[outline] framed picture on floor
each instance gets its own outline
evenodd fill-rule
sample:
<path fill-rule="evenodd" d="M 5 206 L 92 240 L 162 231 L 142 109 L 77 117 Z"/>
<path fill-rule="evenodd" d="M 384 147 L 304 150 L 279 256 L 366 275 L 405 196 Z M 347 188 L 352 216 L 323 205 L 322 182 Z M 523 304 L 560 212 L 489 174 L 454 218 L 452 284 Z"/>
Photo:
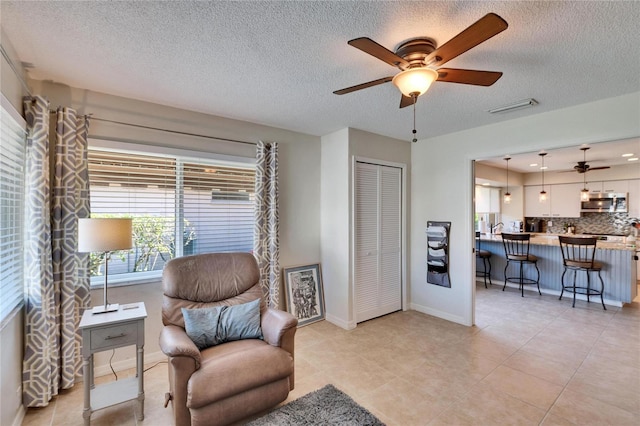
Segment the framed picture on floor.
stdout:
<path fill-rule="evenodd" d="M 319 264 L 311 264 L 313 265 L 300 266 L 288 268 L 284 268 L 284 277 L 287 311 L 294 315 L 299 321 L 298 326 L 303 326 L 324 319 L 325 315 L 324 306 L 323 288 Z"/>

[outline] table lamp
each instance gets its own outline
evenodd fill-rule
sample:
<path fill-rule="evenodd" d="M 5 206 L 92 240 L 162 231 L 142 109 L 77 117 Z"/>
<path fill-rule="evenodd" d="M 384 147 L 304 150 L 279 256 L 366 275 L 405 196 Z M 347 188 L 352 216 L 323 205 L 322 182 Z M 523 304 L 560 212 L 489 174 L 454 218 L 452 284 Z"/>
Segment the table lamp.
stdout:
<path fill-rule="evenodd" d="M 108 262 L 112 251 L 129 249 L 133 247 L 132 240 L 132 218 L 82 218 L 78 220 L 78 252 L 101 252 L 105 253 L 104 288 L 103 306 L 95 306 L 92 311 L 93 314 L 97 314 L 115 311 L 119 309 L 119 304 L 109 304 L 107 294 Z"/>

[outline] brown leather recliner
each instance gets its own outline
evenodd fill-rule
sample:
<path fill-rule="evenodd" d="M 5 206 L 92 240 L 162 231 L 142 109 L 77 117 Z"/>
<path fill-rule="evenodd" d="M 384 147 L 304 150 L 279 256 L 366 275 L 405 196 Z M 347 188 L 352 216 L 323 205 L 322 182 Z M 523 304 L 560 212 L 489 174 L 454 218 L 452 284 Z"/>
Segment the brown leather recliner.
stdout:
<path fill-rule="evenodd" d="M 232 423 L 276 405 L 286 399 L 290 390 L 294 389 L 294 338 L 298 320 L 287 312 L 267 308 L 259 284 L 259 270 L 255 258 L 250 253 L 212 253 L 171 259 L 165 266 L 163 273 L 163 295 L 162 318 L 164 326 L 159 338 L 161 350 L 168 356 L 170 391 L 168 396 L 172 401 L 175 424 L 181 426 L 222 425 Z M 261 326 L 264 340 L 250 339 L 227 342 L 200 351 L 186 333 L 181 308 L 199 308 L 225 305 L 230 306 L 252 301 L 261 298 Z"/>

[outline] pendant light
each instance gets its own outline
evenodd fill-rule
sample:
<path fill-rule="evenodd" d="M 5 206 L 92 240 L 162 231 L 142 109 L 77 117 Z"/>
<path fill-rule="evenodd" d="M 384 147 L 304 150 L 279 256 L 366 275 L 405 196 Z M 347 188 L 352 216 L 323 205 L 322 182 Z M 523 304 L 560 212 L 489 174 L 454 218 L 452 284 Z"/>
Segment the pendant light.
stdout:
<path fill-rule="evenodd" d="M 504 195 L 504 204 L 510 204 L 511 200 L 511 195 L 509 191 L 509 167 L 508 165 L 511 158 L 508 154 L 503 158 L 506 162 L 506 191 Z"/>
<path fill-rule="evenodd" d="M 545 168 L 544 163 L 544 157 L 548 154 L 545 152 L 540 152 L 539 155 L 541 157 L 541 161 L 542 167 L 541 165 L 542 177 L 542 185 L 541 190 L 539 194 L 539 202 L 544 204 L 547 200 L 547 193 L 544 189 L 544 172 Z"/>
<path fill-rule="evenodd" d="M 589 199 L 589 189 L 587 189 L 586 184 L 586 168 L 584 173 L 583 171 L 583 188 L 581 191 L 580 197 L 581 201 L 588 201 Z M 583 159 L 585 166 L 586 164 L 586 151 L 591 148 L 587 147 L 581 147 L 583 148 L 579 148 L 583 151 Z"/>

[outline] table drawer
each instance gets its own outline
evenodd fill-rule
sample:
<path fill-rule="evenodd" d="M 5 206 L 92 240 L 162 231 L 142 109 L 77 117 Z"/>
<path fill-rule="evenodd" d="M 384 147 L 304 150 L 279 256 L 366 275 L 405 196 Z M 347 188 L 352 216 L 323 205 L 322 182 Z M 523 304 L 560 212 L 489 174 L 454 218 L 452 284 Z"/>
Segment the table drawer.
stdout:
<path fill-rule="evenodd" d="M 137 322 L 131 322 L 133 323 L 121 324 L 102 328 L 92 329 L 90 333 L 91 350 L 96 350 L 121 346 L 126 345 L 136 344 L 138 331 Z"/>

